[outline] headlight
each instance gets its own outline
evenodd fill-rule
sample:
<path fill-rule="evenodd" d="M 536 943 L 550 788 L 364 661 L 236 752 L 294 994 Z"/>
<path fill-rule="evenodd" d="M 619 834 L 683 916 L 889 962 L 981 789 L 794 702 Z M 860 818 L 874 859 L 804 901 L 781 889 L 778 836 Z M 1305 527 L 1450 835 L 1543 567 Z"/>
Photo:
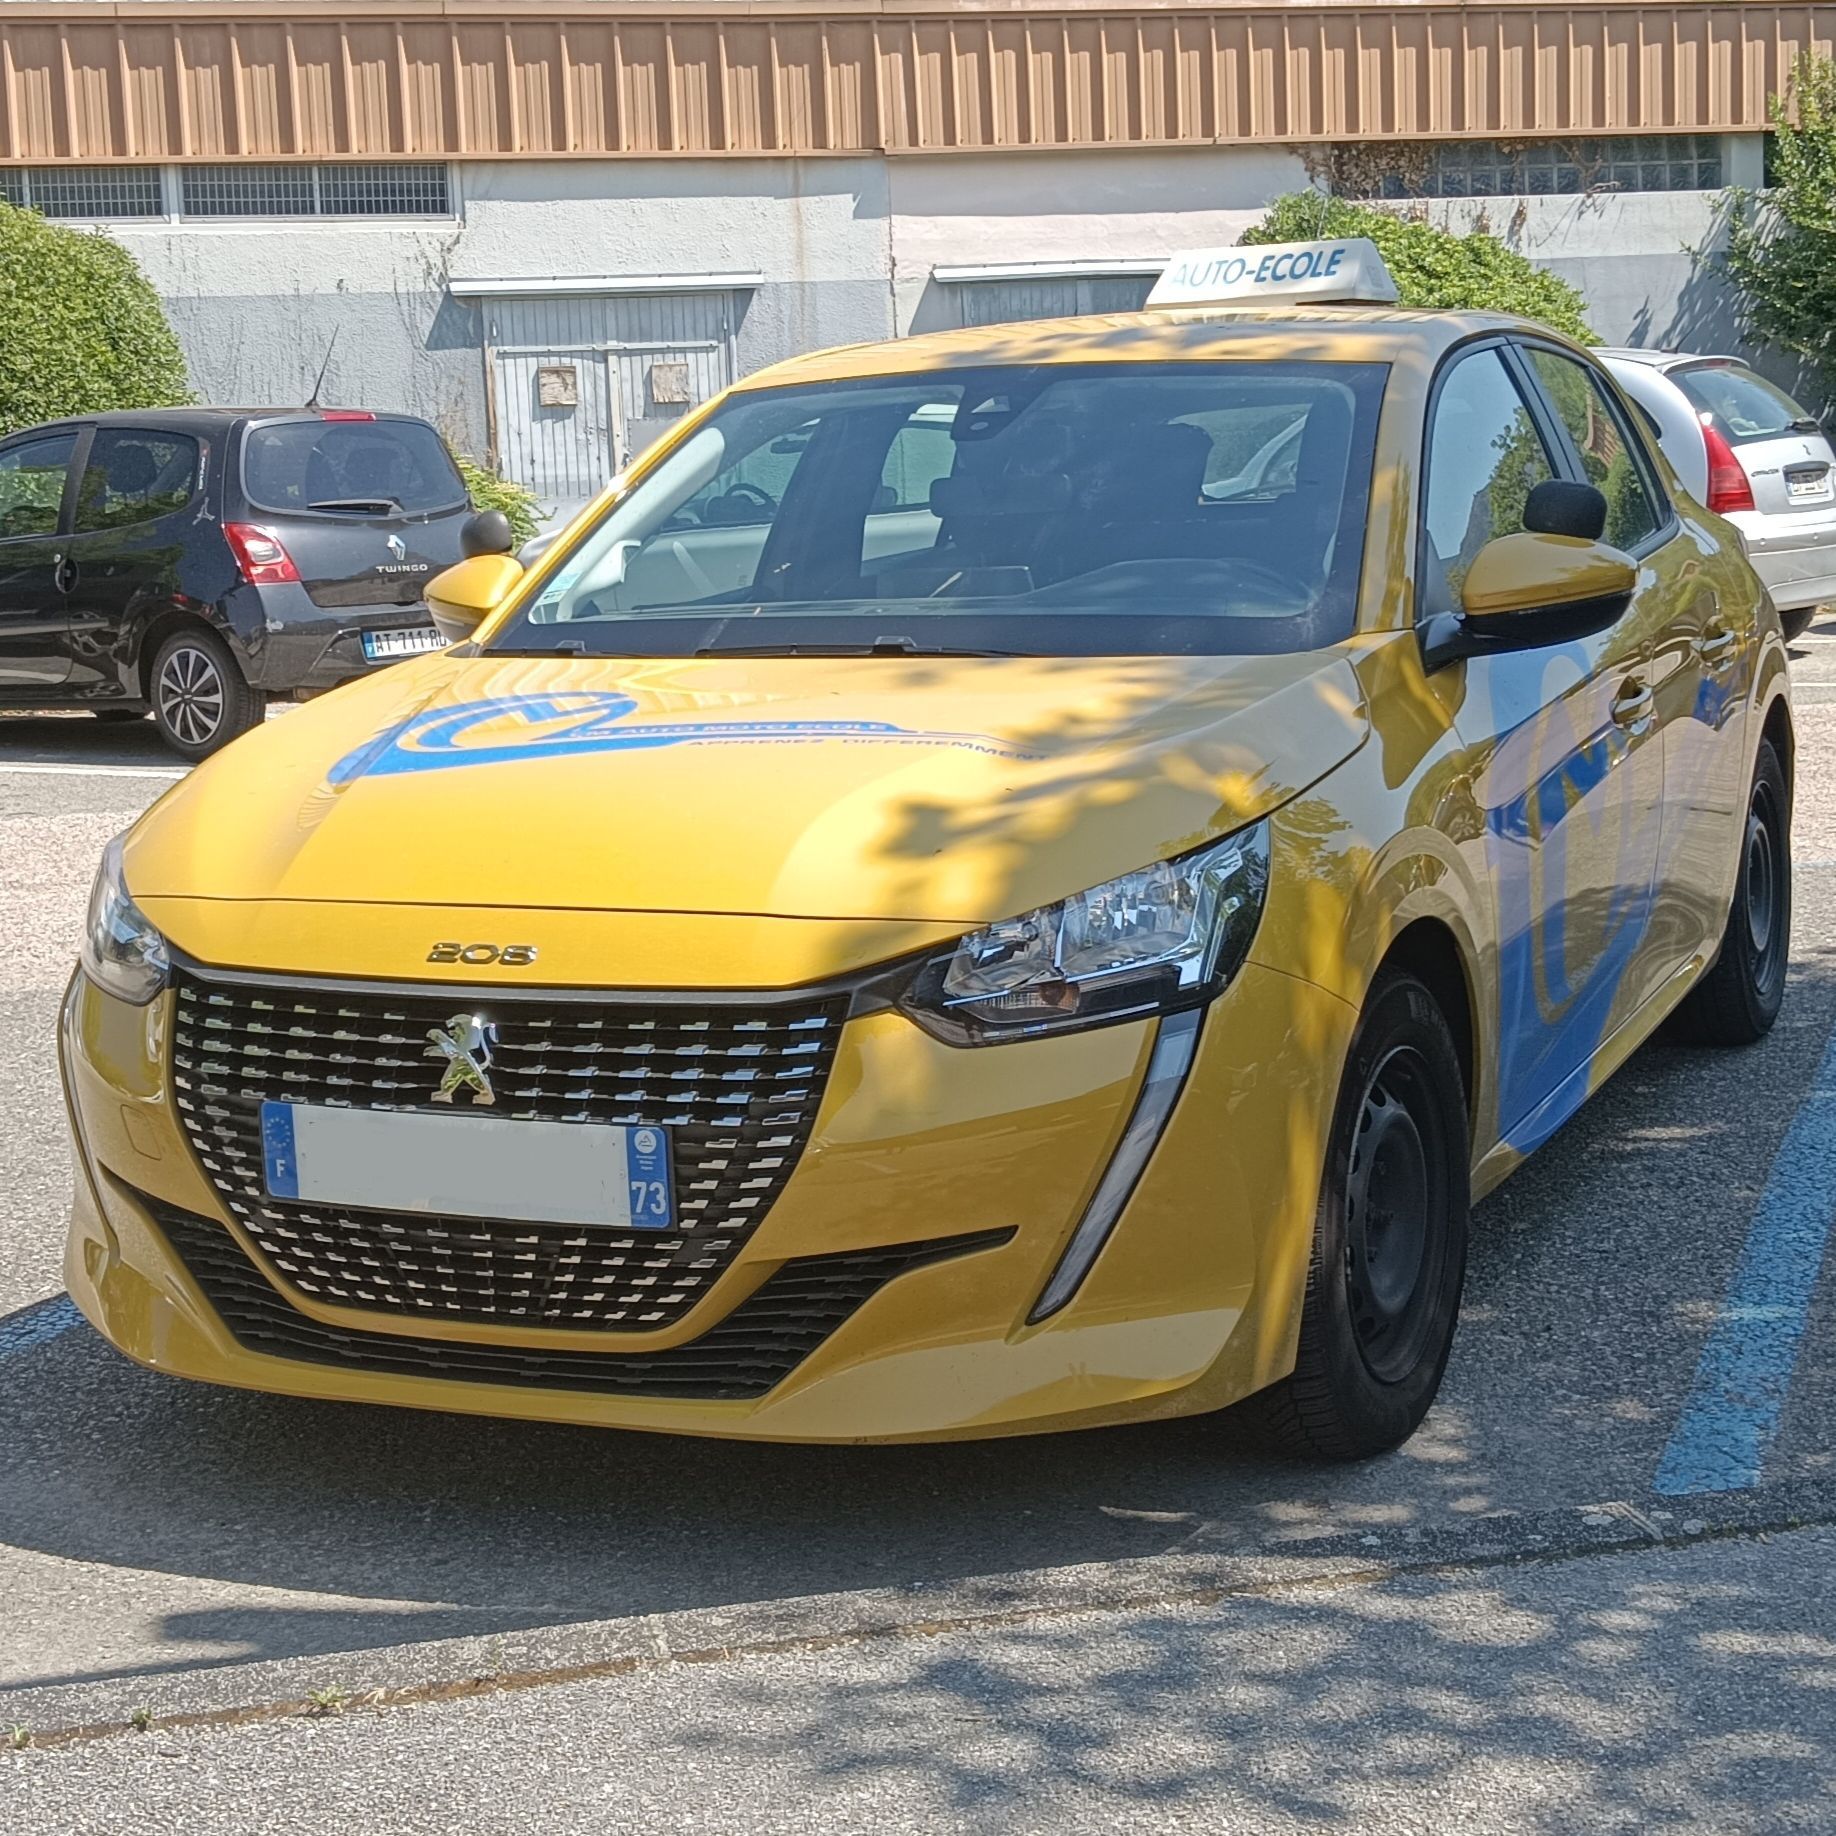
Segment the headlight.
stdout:
<path fill-rule="evenodd" d="M 123 880 L 121 838 L 117 837 L 106 846 L 90 898 L 82 955 L 83 967 L 91 979 L 106 991 L 137 1006 L 147 1004 L 165 986 L 170 964 L 165 939 L 131 900 Z"/>
<path fill-rule="evenodd" d="M 901 999 L 903 1010 L 928 1030 L 954 1044 L 983 1044 L 1177 1010 L 1209 999 L 1236 973 L 1246 955 L 1262 911 L 1268 878 L 1268 828 L 1266 820 L 1215 844 L 1124 876 L 1071 898 L 973 933 L 922 967 Z"/>

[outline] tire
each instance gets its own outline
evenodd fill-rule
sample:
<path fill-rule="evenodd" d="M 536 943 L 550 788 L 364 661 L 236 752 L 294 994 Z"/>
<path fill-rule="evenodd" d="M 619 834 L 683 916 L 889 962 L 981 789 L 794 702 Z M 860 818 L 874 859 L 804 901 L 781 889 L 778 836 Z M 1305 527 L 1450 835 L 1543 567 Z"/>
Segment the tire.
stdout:
<path fill-rule="evenodd" d="M 149 677 L 149 697 L 156 726 L 169 747 L 188 759 L 200 761 L 261 721 L 263 699 L 248 685 L 223 640 L 200 626 L 173 633 L 158 649 Z"/>
<path fill-rule="evenodd" d="M 1358 1460 L 1389 1451 L 1406 1441 L 1425 1416 L 1438 1391 L 1452 1344 L 1464 1279 L 1469 1209 L 1469 1133 L 1463 1080 L 1450 1030 L 1437 1002 L 1416 978 L 1390 969 L 1379 974 L 1357 1028 L 1335 1106 L 1293 1374 L 1239 1406 L 1255 1439 L 1277 1452 L 1313 1460 Z"/>
<path fill-rule="evenodd" d="M 1784 636 L 1788 642 L 1794 642 L 1804 636 L 1822 609 L 1819 605 L 1780 612 L 1779 617 Z"/>
<path fill-rule="evenodd" d="M 1776 1020 L 1783 998 L 1789 949 L 1791 901 L 1790 800 L 1782 764 L 1772 743 L 1764 739 L 1759 749 L 1747 811 L 1740 867 L 1731 908 L 1714 965 L 1690 993 L 1675 1014 L 1674 1033 L 1685 1042 L 1721 1046 L 1748 1045 L 1764 1037 Z"/>
<path fill-rule="evenodd" d="M 112 706 L 92 708 L 88 710 L 92 717 L 105 724 L 127 724 L 141 721 L 146 718 L 148 710 Z"/>

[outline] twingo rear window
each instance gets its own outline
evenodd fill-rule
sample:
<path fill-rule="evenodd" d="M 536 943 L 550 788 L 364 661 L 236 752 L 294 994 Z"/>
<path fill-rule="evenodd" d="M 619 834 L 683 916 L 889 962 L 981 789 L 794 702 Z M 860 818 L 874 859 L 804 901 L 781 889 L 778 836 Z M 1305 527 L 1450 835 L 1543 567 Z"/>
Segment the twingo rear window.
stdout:
<path fill-rule="evenodd" d="M 1806 411 L 1782 390 L 1753 371 L 1736 364 L 1711 364 L 1673 369 L 1669 375 L 1699 412 L 1712 415 L 1716 426 L 1732 444 L 1776 438 L 1803 422 L 1807 431 L 1812 422 Z"/>
<path fill-rule="evenodd" d="M 453 510 L 465 505 L 465 489 L 444 443 L 430 425 L 413 419 L 342 420 L 313 418 L 253 425 L 245 434 L 242 467 L 245 494 L 253 505 L 269 511 L 333 514 L 423 514 Z"/>
<path fill-rule="evenodd" d="M 1050 656 L 1270 653 L 1320 648 L 1351 634 L 1365 538 L 1376 424 L 1388 366 L 1353 362 L 1137 362 L 951 370 L 735 394 L 559 556 L 542 589 L 494 634 L 493 651 L 634 655 L 963 653 Z"/>

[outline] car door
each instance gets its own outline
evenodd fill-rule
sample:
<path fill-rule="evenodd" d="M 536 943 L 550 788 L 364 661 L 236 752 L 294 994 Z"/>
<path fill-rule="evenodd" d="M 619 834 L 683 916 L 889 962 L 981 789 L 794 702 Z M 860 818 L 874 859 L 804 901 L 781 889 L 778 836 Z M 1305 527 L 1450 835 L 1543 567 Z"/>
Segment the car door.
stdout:
<path fill-rule="evenodd" d="M 59 687 L 70 673 L 64 581 L 67 558 L 62 528 L 69 477 L 81 430 L 61 429 L 46 433 L 25 435 L 0 446 L 0 697 L 29 702 L 36 693 Z"/>
<path fill-rule="evenodd" d="M 141 628 L 174 602 L 187 533 L 193 522 L 202 462 L 200 442 L 192 435 L 154 427 L 100 427 L 94 434 L 74 493 L 64 572 L 72 688 L 99 681 L 132 682 Z"/>
<path fill-rule="evenodd" d="M 1715 947 L 1722 929 L 1736 851 L 1736 827 L 1747 805 L 1745 707 L 1758 640 L 1757 599 L 1732 576 L 1719 552 L 1684 528 L 1633 416 L 1595 367 L 1551 346 L 1526 343 L 1523 356 L 1559 416 L 1585 478 L 1607 494 L 1609 509 L 1605 539 L 1640 561 L 1639 616 L 1650 632 L 1655 709 L 1664 761 L 1665 796 L 1646 981 L 1656 984 Z"/>
<path fill-rule="evenodd" d="M 1587 1095 L 1590 1063 L 1603 1043 L 1641 1002 L 1663 792 L 1663 766 L 1650 687 L 1651 643 L 1642 596 L 1609 628 L 1568 643 L 1468 659 L 1456 720 L 1481 816 L 1485 877 L 1493 899 L 1498 990 L 1498 1114 L 1501 1139 L 1525 1153 L 1547 1138 Z M 1456 354 L 1436 380 L 1429 411 L 1417 616 L 1457 609 L 1464 574 L 1485 542 L 1521 530 L 1528 496 L 1537 483 L 1573 470 L 1566 443 L 1520 359 L 1499 339 Z"/>

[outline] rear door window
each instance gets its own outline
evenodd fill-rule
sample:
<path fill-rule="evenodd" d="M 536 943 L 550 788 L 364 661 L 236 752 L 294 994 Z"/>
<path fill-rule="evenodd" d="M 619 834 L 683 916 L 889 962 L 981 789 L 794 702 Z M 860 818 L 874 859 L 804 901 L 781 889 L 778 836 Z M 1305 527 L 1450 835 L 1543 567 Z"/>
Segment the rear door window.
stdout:
<path fill-rule="evenodd" d="M 0 539 L 53 534 L 57 530 L 62 499 L 77 437 L 72 431 L 17 444 L 0 453 Z"/>
<path fill-rule="evenodd" d="M 1785 392 L 1751 370 L 1737 364 L 1714 364 L 1673 369 L 1668 374 L 1698 411 L 1712 415 L 1716 425 L 1731 444 L 1775 438 L 1790 431 L 1817 432 L 1820 425 Z"/>
<path fill-rule="evenodd" d="M 79 533 L 135 525 L 183 509 L 192 499 L 199 472 L 199 443 L 189 436 L 153 430 L 107 428 L 96 433 L 79 487 L 74 526 Z"/>
<path fill-rule="evenodd" d="M 1544 394 L 1571 437 L 1587 480 L 1605 494 L 1609 506 L 1604 540 L 1616 547 L 1633 553 L 1652 539 L 1668 518 L 1654 498 L 1636 449 L 1636 437 L 1592 370 L 1578 361 L 1539 346 L 1522 350 Z"/>
<path fill-rule="evenodd" d="M 245 436 L 243 460 L 244 491 L 252 504 L 269 511 L 367 515 L 429 514 L 462 508 L 465 490 L 445 445 L 431 426 L 408 419 L 311 419 L 254 425 Z"/>

